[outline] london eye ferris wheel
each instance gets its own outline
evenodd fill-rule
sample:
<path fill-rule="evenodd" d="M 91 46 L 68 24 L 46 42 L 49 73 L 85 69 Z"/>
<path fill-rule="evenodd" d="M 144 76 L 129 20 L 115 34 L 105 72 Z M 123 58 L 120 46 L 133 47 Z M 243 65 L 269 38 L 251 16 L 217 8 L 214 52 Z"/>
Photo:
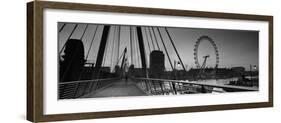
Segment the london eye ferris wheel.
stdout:
<path fill-rule="evenodd" d="M 204 41 L 208 41 L 210 45 L 211 45 L 213 50 L 214 50 L 215 54 L 214 59 L 215 57 L 215 66 L 214 64 L 213 68 L 217 69 L 219 65 L 219 54 L 217 46 L 215 43 L 209 36 L 203 35 L 204 36 L 200 36 L 196 42 L 194 46 L 194 56 L 195 64 L 198 69 L 205 69 L 207 60 L 208 57 L 209 59 L 210 55 L 206 55 L 202 56 L 204 59 L 203 63 L 200 64 L 199 61 L 199 57 L 200 57 L 198 53 L 199 45 Z"/>

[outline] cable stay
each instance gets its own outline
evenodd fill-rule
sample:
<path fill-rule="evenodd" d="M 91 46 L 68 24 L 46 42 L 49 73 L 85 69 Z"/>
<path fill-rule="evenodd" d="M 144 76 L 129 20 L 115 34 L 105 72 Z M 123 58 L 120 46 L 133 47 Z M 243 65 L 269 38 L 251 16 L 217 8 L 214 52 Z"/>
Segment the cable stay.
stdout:
<path fill-rule="evenodd" d="M 125 67 L 126 58 L 127 48 L 126 46 L 123 52 L 124 53 L 122 58 L 121 67 L 120 65 L 121 69 L 122 69 L 126 68 Z"/>
<path fill-rule="evenodd" d="M 75 25 L 69 36 L 63 46 L 59 52 L 59 54 L 60 56 L 62 52 L 65 47 L 66 43 L 71 37 L 78 26 L 78 24 L 75 24 Z"/>
<path fill-rule="evenodd" d="M 146 64 L 149 65 L 150 55 L 151 52 L 150 45 L 148 38 L 148 36 L 146 28 L 143 28 L 145 37 L 146 37 L 146 41 L 148 45 L 148 51 L 146 60 Z"/>
<path fill-rule="evenodd" d="M 124 58 L 126 54 L 127 50 L 127 46 L 123 51 L 121 55 L 120 55 L 116 64 L 117 65 L 118 65 L 120 60 L 122 59 L 121 63 L 120 68 L 122 68 L 124 62 Z M 116 71 L 119 69 L 116 70 L 115 66 L 114 69 L 115 73 L 119 71 Z"/>
<path fill-rule="evenodd" d="M 98 25 L 97 25 L 93 35 L 92 39 L 89 50 L 88 50 L 85 60 L 86 58 L 86 62 L 87 61 L 90 51 L 92 47 L 93 42 L 95 38 L 96 32 L 97 34 Z"/>
<path fill-rule="evenodd" d="M 115 61 L 116 64 L 114 65 L 118 65 L 119 63 L 119 61 L 121 57 L 121 55 L 119 55 L 120 43 L 120 37 L 119 39 L 120 35 L 120 26 L 116 27 L 117 29 L 117 49 L 116 54 L 117 58 L 116 56 L 116 63 Z M 123 54 L 123 53 L 124 52 L 120 53 Z"/>
<path fill-rule="evenodd" d="M 153 50 L 155 50 L 156 49 L 154 43 L 153 38 L 152 40 L 152 35 L 151 31 L 149 27 L 147 27 L 150 37 L 152 45 L 153 45 Z"/>
<path fill-rule="evenodd" d="M 170 57 L 165 44 L 162 36 L 160 32 L 159 27 L 157 27 L 157 30 L 159 35 L 164 48 L 166 54 L 169 62 L 172 69 L 174 69 L 173 65 L 171 61 Z"/>
<path fill-rule="evenodd" d="M 126 53 L 123 51 L 120 56 L 119 56 L 117 61 L 116 64 L 117 66 L 119 63 L 119 62 L 124 54 Z"/>
<path fill-rule="evenodd" d="M 66 25 L 65 22 L 62 27 L 59 29 L 59 33 L 63 30 Z"/>
<path fill-rule="evenodd" d="M 177 50 L 171 37 L 166 27 L 165 26 L 165 30 L 168 36 L 170 41 L 171 41 L 173 47 L 179 59 L 183 69 L 184 69 L 185 72 L 186 70 L 182 61 Z"/>
<path fill-rule="evenodd" d="M 82 40 L 88 27 L 88 24 L 86 24 L 86 26 L 83 32 L 81 38 L 80 36 L 80 40 Z"/>
<path fill-rule="evenodd" d="M 85 66 L 85 62 L 88 61 L 84 59 L 82 71 L 80 71 L 79 75 L 78 80 L 80 80 L 82 75 L 84 72 Z M 82 40 L 88 27 L 88 24 L 86 24 L 86 26 L 83 32 L 81 37 L 80 38 L 81 41 L 84 42 Z M 81 83 L 80 82 L 77 86 L 76 84 L 76 91 L 77 91 Z"/>
<path fill-rule="evenodd" d="M 148 45 L 149 53 L 151 52 L 150 44 L 149 41 L 147 31 L 145 27 L 144 29 L 146 37 L 146 40 Z"/>
<path fill-rule="evenodd" d="M 156 36 L 155 31 L 152 26 L 151 29 L 153 33 L 156 44 L 158 48 L 159 51 L 160 49 Z"/>
<path fill-rule="evenodd" d="M 97 25 L 94 31 L 94 33 L 91 41 L 90 46 L 87 52 L 86 56 L 85 61 L 88 61 L 88 57 L 91 49 L 92 47 L 93 42 L 95 38 L 96 33 L 98 28 L 98 25 Z M 84 74 L 85 68 L 84 66 L 81 73 L 80 71 L 79 79 L 77 80 L 80 80 L 82 76 L 83 72 Z"/>

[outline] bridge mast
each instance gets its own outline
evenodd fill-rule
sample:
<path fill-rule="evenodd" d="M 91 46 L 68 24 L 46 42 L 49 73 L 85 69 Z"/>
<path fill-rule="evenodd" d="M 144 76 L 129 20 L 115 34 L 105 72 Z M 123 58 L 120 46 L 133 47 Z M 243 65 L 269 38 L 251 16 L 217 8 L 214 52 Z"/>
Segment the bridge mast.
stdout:
<path fill-rule="evenodd" d="M 137 34 L 139 45 L 140 52 L 142 65 L 142 68 L 144 72 L 144 75 L 148 76 L 147 75 L 147 68 L 146 61 L 145 52 L 143 39 L 142 35 L 143 37 L 141 27 L 137 26 L 139 27 L 135 27 L 137 28 Z"/>
<path fill-rule="evenodd" d="M 101 39 L 99 48 L 98 53 L 98 54 L 95 67 L 96 72 L 93 73 L 96 74 L 100 69 L 103 61 L 104 53 L 107 41 L 109 33 L 110 27 L 109 25 L 105 25 L 103 30 Z"/>

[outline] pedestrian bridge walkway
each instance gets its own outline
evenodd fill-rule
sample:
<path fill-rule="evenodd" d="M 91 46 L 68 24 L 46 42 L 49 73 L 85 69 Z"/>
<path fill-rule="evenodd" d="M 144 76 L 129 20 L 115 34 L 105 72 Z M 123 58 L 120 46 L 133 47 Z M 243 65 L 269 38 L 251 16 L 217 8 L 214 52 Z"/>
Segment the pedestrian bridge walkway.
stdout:
<path fill-rule="evenodd" d="M 221 93 L 228 92 L 253 91 L 258 91 L 258 87 L 252 87 L 236 86 L 230 85 L 212 84 L 201 82 L 193 82 L 177 80 L 158 79 L 148 78 L 130 78 L 126 83 L 126 79 L 116 78 L 109 78 L 105 79 L 88 80 L 78 81 L 74 81 L 62 83 L 60 85 L 60 95 L 62 95 L 60 99 L 64 99 L 87 98 L 110 97 L 119 97 L 136 96 L 159 95 L 176 95 L 180 94 L 199 93 L 206 93 L 217 92 Z"/>
<path fill-rule="evenodd" d="M 117 81 L 103 88 L 98 91 L 94 91 L 82 97 L 84 98 L 88 98 L 105 97 L 113 97 L 130 96 L 143 96 L 148 95 L 138 87 L 137 86 L 133 81 L 129 79 L 126 83 L 126 80 L 124 79 Z"/>

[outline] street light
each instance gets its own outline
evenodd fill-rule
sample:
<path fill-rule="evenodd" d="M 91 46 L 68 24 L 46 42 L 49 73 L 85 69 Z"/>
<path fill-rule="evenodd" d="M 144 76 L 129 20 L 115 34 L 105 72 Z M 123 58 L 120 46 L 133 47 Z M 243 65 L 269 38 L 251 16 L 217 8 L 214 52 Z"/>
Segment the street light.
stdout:
<path fill-rule="evenodd" d="M 177 62 L 177 66 L 179 69 L 181 65 L 179 61 Z"/>
<path fill-rule="evenodd" d="M 254 66 L 254 71 L 258 70 L 257 69 L 257 66 L 255 64 Z"/>
<path fill-rule="evenodd" d="M 253 67 L 253 71 L 252 70 L 252 65 L 250 65 L 250 72 L 251 84 L 254 84 L 252 83 L 253 81 L 253 72 L 255 71 L 257 70 L 257 66 L 255 64 Z"/>

